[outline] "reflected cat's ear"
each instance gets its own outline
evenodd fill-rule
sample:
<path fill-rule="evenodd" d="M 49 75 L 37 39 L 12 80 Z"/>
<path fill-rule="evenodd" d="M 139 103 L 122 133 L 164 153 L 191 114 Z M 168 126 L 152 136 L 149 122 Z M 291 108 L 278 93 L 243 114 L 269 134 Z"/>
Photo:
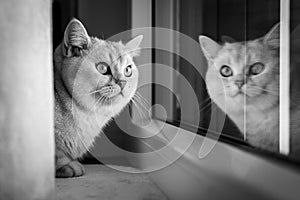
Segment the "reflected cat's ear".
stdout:
<path fill-rule="evenodd" d="M 128 42 L 127 42 L 125 46 L 127 50 L 128 50 L 130 55 L 133 57 L 138 56 L 140 53 L 140 45 L 143 39 L 143 35 L 139 35 L 135 37 Z"/>
<path fill-rule="evenodd" d="M 279 48 L 280 44 L 280 23 L 276 23 L 278 24 L 274 25 L 272 29 L 264 36 L 263 41 L 265 44 L 272 48 Z"/>
<path fill-rule="evenodd" d="M 299 39 L 300 39 L 300 25 L 297 25 L 296 28 L 295 27 L 291 34 L 290 38 L 292 39 L 290 40 Z"/>
<path fill-rule="evenodd" d="M 64 38 L 63 40 L 65 51 L 63 51 L 66 57 L 70 57 L 74 55 L 77 56 L 81 55 L 81 50 L 83 49 L 87 49 L 91 42 L 91 40 L 87 33 L 87 32 L 82 23 L 78 20 L 74 18 L 70 21 L 65 30 L 64 34 Z"/>
<path fill-rule="evenodd" d="M 224 43 L 232 43 L 236 42 L 236 40 L 228 36 L 224 35 L 222 36 L 221 37 L 221 41 Z"/>
<path fill-rule="evenodd" d="M 199 42 L 203 52 L 205 56 L 208 60 L 215 58 L 217 54 L 221 47 L 218 43 L 208 37 L 201 35 L 199 37 Z"/>

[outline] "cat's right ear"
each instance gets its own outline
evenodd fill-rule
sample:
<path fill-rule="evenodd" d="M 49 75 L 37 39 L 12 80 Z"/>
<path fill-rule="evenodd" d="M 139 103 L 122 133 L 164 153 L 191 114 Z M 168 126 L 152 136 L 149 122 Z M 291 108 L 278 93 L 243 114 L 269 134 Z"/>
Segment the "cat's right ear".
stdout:
<path fill-rule="evenodd" d="M 224 43 L 233 43 L 237 41 L 231 37 L 224 35 L 222 36 L 221 37 L 221 41 Z"/>
<path fill-rule="evenodd" d="M 139 35 L 135 37 L 128 42 L 125 44 L 127 45 L 125 45 L 128 50 L 129 54 L 133 57 L 138 56 L 140 53 L 140 45 L 143 39 L 143 35 Z"/>
<path fill-rule="evenodd" d="M 280 44 L 280 23 L 276 23 L 278 24 L 275 24 L 269 32 L 264 36 L 263 41 L 265 44 L 272 48 L 279 48 Z"/>
<path fill-rule="evenodd" d="M 208 37 L 201 35 L 199 37 L 199 42 L 202 50 L 205 56 L 208 60 L 210 60 L 216 57 L 219 50 L 220 50 L 221 46 L 216 42 Z"/>
<path fill-rule="evenodd" d="M 81 51 L 82 49 L 86 49 L 90 46 L 91 40 L 85 28 L 82 23 L 78 20 L 74 18 L 69 22 L 69 23 L 66 28 L 64 34 L 63 45 L 64 43 L 64 50 L 63 52 L 64 56 L 68 57 L 75 56 L 80 56 L 82 52 Z"/>

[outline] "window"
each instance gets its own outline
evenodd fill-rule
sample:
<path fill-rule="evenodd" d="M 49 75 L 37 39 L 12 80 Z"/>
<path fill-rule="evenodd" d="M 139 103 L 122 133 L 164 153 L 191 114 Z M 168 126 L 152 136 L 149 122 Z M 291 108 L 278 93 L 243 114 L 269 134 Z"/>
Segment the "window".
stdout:
<path fill-rule="evenodd" d="M 153 115 L 156 119 L 162 119 L 172 124 L 193 130 L 202 135 L 208 135 L 244 148 L 265 153 L 269 152 L 276 153 L 281 157 L 294 161 L 300 161 L 300 154 L 297 150 L 300 146 L 300 128 L 298 124 L 300 117 L 298 78 L 300 71 L 295 67 L 299 64 L 300 14 L 299 16 L 300 3 L 295 0 L 290 1 L 270 0 L 221 0 L 161 1 L 155 0 L 153 4 L 153 21 L 155 27 L 168 28 L 179 32 L 192 39 L 200 45 L 198 39 L 199 35 L 204 35 L 222 45 L 226 43 L 233 44 L 237 42 L 250 41 L 260 38 L 267 38 L 268 33 L 276 34 L 272 28 L 276 31 L 276 24 L 280 22 L 279 31 L 280 43 L 279 47 L 271 48 L 272 44 L 268 44 L 272 51 L 271 55 L 251 43 L 239 43 L 243 45 L 237 54 L 241 56 L 236 63 L 227 63 L 232 61 L 223 60 L 224 64 L 215 67 L 219 70 L 217 78 L 223 88 L 228 87 L 230 78 L 223 77 L 220 71 L 222 66 L 229 67 L 229 70 L 238 71 L 240 67 L 244 67 L 241 80 L 241 87 L 245 86 L 245 91 L 242 95 L 243 113 L 235 116 L 235 106 L 229 107 L 224 111 L 209 94 L 206 75 L 209 68 L 206 55 L 191 48 L 186 48 L 184 40 L 175 33 L 168 38 L 164 38 L 172 51 L 172 53 L 157 49 L 153 50 L 154 56 L 153 82 L 157 83 L 162 79 L 166 79 L 170 87 L 164 87 L 158 84 L 154 85 L 152 100 L 153 104 L 159 104 L 163 106 L 166 112 L 165 117 L 160 110 L 154 110 Z M 172 69 L 169 73 L 160 71 L 157 65 L 166 65 Z M 191 57 L 198 57 L 200 66 L 195 66 L 187 59 Z M 154 37 L 154 46 L 162 41 L 157 33 Z M 234 53 L 231 52 L 222 56 L 233 57 Z M 272 88 L 269 83 L 277 81 Z M 219 98 L 224 98 L 231 91 L 225 91 L 226 95 Z M 227 98 L 225 102 L 234 100 Z M 191 85 L 192 91 L 186 86 Z M 247 96 L 253 91 L 252 97 Z M 260 96 L 254 92 L 266 95 Z M 288 155 L 287 158 L 279 154 Z M 261 56 L 256 52 L 261 51 Z M 261 78 L 256 74 L 261 73 Z M 262 118 L 259 124 L 258 118 Z M 194 94 L 196 99 L 191 98 Z M 184 58 L 183 53 L 188 56 Z M 235 75 L 231 80 L 235 80 Z"/>

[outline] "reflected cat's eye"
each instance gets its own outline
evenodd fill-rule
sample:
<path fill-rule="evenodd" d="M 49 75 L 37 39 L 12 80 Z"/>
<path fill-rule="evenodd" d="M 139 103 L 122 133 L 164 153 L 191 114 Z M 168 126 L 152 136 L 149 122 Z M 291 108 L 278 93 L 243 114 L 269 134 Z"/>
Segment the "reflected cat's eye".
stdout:
<path fill-rule="evenodd" d="M 223 65 L 220 69 L 220 74 L 224 77 L 228 77 L 233 75 L 233 71 L 232 70 L 229 66 L 225 65 Z"/>
<path fill-rule="evenodd" d="M 96 68 L 101 74 L 106 75 L 108 74 L 110 70 L 108 65 L 105 63 L 101 63 L 103 62 L 96 64 Z"/>
<path fill-rule="evenodd" d="M 249 71 L 249 75 L 257 75 L 261 73 L 264 69 L 264 64 L 262 63 L 258 63 L 260 62 L 256 63 L 250 66 Z"/>
<path fill-rule="evenodd" d="M 133 66 L 129 65 L 124 69 L 124 74 L 126 77 L 130 77 L 132 74 L 132 67 Z"/>

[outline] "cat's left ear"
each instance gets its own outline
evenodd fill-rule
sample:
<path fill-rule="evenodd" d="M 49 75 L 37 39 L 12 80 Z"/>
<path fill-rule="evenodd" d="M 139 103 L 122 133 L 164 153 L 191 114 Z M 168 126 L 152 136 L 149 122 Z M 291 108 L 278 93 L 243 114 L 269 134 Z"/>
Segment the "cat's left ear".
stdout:
<path fill-rule="evenodd" d="M 201 47 L 204 54 L 208 61 L 216 57 L 218 53 L 218 52 L 221 48 L 221 47 L 218 43 L 206 36 L 200 35 L 199 38 L 199 42 Z"/>
<path fill-rule="evenodd" d="M 280 44 L 280 23 L 276 23 L 278 24 L 274 25 L 272 29 L 264 36 L 263 41 L 265 44 L 272 48 L 279 48 Z"/>
<path fill-rule="evenodd" d="M 63 51 L 66 57 L 77 56 L 81 55 L 81 50 L 83 49 L 87 49 L 91 42 L 91 40 L 85 28 L 82 23 L 78 20 L 74 18 L 70 21 L 65 30 L 64 34 L 64 38 L 63 40 L 65 51 Z"/>
<path fill-rule="evenodd" d="M 128 50 L 130 55 L 133 57 L 138 56 L 140 53 L 140 45 L 143 39 L 143 35 L 139 35 L 135 37 L 128 42 L 127 42 L 125 46 L 127 50 Z"/>

